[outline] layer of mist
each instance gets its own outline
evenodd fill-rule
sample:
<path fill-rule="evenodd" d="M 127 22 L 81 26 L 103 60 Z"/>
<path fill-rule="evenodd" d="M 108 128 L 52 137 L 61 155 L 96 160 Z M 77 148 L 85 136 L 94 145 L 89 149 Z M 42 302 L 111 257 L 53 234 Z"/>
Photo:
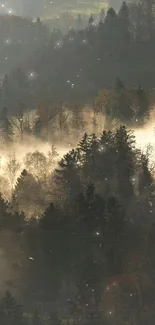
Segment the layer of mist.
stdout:
<path fill-rule="evenodd" d="M 6 143 L 1 142 L 0 155 L 0 186 L 1 192 L 5 200 L 11 200 L 18 180 L 23 170 L 27 170 L 35 180 L 36 184 L 38 184 L 39 197 L 38 198 L 39 203 L 34 204 L 33 199 L 28 208 L 27 207 L 27 202 L 22 205 L 23 198 L 21 196 L 19 204 L 22 207 L 18 209 L 29 217 L 35 216 L 37 217 L 42 214 L 44 210 L 52 200 L 56 203 L 55 199 L 56 195 L 56 184 L 52 175 L 55 175 L 55 169 L 60 168 L 59 163 L 64 155 L 76 147 L 83 136 L 84 131 L 90 135 L 94 133 L 99 137 L 104 130 L 115 130 L 121 124 L 118 120 L 110 121 L 102 114 L 98 114 L 94 124 L 94 113 L 89 106 L 83 110 L 82 117 L 82 121 L 83 127 L 77 131 L 73 128 L 69 130 L 69 135 L 67 130 L 63 130 L 63 136 L 59 133 L 55 135 L 48 140 L 44 141 L 31 135 L 24 134 L 22 135 L 23 139 L 21 140 L 16 129 L 16 134 L 14 137 L 13 142 L 9 143 L 5 142 Z M 153 152 L 155 147 L 154 120 L 154 110 L 148 120 L 143 126 L 140 127 L 126 126 L 133 131 L 136 139 L 137 148 L 141 149 L 144 152 L 151 148 L 151 152 Z M 68 122 L 71 126 L 71 117 L 68 116 Z M 34 191 L 33 186 L 29 191 Z"/>

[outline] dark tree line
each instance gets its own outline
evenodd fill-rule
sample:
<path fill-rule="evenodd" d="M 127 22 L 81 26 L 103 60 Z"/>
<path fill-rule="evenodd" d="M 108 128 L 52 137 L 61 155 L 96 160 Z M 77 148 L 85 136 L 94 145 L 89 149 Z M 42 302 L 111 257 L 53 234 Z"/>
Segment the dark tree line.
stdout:
<path fill-rule="evenodd" d="M 23 65 L 27 67 L 31 72 L 31 67 L 26 64 L 33 55 L 37 52 L 41 50 L 44 45 L 45 45 L 49 38 L 49 32 L 47 27 L 43 24 L 39 18 L 34 22 L 31 20 L 17 16 L 11 15 L 1 15 L 0 20 L 0 27 L 1 31 L 0 40 L 0 51 L 1 55 L 0 62 L 0 78 L 2 79 L 5 74 L 10 74 L 14 70 Z"/>
<path fill-rule="evenodd" d="M 152 95 L 154 87 L 154 53 L 155 49 L 154 26 L 154 1 L 143 0 L 127 4 L 124 0 L 118 14 L 111 7 L 105 15 L 102 10 L 99 23 L 93 16 L 90 17 L 87 28 L 78 31 L 70 30 L 68 34 L 64 36 L 60 31 L 56 29 L 50 34 L 38 18 L 36 23 L 30 24 L 30 35 L 32 44 L 26 43 L 27 48 L 33 48 L 35 53 L 31 55 L 24 65 L 20 63 L 20 70 L 14 72 L 9 75 L 4 77 L 1 88 L 1 110 L 6 105 L 11 112 L 34 107 L 38 104 L 45 105 L 57 105 L 61 101 L 71 103 L 90 103 L 99 90 L 105 88 L 114 88 L 115 80 L 119 77 L 128 88 L 133 89 L 140 83 L 139 90 L 136 95 L 142 97 L 141 89 L 145 88 Z M 122 89 L 122 93 L 116 95 L 124 99 L 124 104 L 129 105 L 130 119 L 133 115 L 133 108 L 130 107 L 130 95 L 128 100 Z M 148 104 L 143 99 L 143 106 Z M 22 27 L 24 28 L 28 34 L 27 27 Z"/>

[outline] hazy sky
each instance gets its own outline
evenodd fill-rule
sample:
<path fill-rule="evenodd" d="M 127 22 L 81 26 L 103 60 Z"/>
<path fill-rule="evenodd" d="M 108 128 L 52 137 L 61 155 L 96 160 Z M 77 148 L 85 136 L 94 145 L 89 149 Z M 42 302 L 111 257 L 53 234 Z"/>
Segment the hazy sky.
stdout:
<path fill-rule="evenodd" d="M 49 6 L 54 8 L 55 10 L 56 6 L 58 8 L 63 6 L 64 10 L 66 5 L 66 8 L 68 4 L 77 6 L 76 5 L 76 3 L 81 2 L 86 2 L 90 3 L 91 2 L 96 4 L 102 2 L 106 1 L 107 2 L 116 9 L 121 5 L 122 0 L 101 0 L 103 1 L 95 0 L 2 0 L 2 3 L 0 0 L 0 5 L 1 11 L 6 12 L 18 14 L 21 14 L 30 15 L 32 12 L 35 16 L 35 13 L 38 14 L 38 12 L 44 12 L 48 10 Z"/>

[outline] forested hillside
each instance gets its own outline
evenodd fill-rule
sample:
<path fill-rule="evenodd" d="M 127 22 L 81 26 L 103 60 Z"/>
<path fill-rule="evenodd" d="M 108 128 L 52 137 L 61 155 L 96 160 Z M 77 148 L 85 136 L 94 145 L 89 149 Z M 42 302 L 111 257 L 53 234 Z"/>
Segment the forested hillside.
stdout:
<path fill-rule="evenodd" d="M 51 33 L 38 18 L 34 23 L 15 17 L 0 17 L 2 31 L 0 38 L 0 42 L 8 46 L 7 53 L 12 55 L 12 61 L 0 85 L 0 298 L 0 325 L 75 325 L 79 324 L 88 325 L 141 325 L 145 324 L 154 325 L 155 311 L 155 258 L 154 254 L 155 240 L 155 172 L 154 121 L 155 89 L 154 70 L 155 31 L 154 0 L 138 0 L 129 4 L 124 1 L 118 13 L 111 7 L 106 14 L 103 9 L 98 18 L 90 16 L 87 28 L 78 27 L 76 31 L 71 29 L 67 35 L 56 29 Z M 18 48 L 16 41 L 20 37 L 24 40 Z"/>

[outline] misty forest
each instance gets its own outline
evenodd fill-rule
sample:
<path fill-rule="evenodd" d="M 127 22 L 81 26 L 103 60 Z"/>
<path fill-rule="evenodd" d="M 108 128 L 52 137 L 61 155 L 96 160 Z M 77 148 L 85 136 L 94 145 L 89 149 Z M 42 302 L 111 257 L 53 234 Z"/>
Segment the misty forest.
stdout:
<path fill-rule="evenodd" d="M 155 137 L 155 0 L 133 0 L 129 2 L 123 1 L 117 11 L 109 6 L 87 16 L 80 14 L 75 17 L 68 13 L 63 14 L 56 20 L 44 21 L 40 18 L 32 19 L 10 13 L 0 15 L 0 325 L 154 325 L 155 313 Z"/>

